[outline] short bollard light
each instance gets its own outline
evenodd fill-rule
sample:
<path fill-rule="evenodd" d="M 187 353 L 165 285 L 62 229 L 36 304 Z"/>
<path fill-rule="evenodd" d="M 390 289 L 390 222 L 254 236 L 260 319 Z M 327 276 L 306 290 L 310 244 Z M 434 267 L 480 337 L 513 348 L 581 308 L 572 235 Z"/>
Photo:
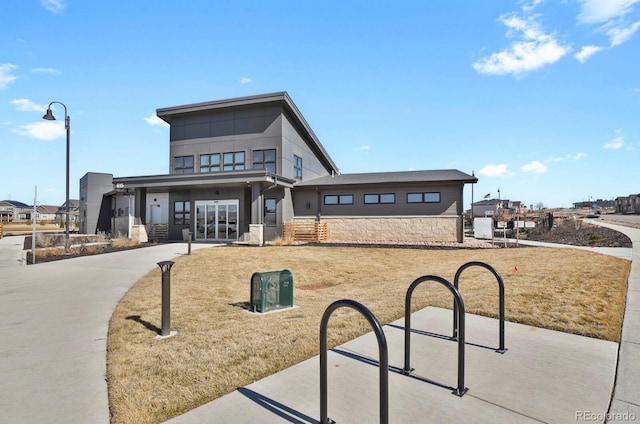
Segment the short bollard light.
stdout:
<path fill-rule="evenodd" d="M 165 338 L 174 336 L 178 333 L 175 331 L 171 332 L 170 329 L 170 271 L 175 262 L 172 261 L 163 261 L 157 262 L 162 272 L 162 303 L 161 307 L 162 311 L 162 322 L 161 333 L 156 338 Z"/>

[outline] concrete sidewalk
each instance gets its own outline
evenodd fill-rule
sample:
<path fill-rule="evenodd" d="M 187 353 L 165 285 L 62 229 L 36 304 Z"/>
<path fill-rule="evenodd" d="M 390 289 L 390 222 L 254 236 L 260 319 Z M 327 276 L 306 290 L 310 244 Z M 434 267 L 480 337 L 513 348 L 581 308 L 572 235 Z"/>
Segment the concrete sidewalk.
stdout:
<path fill-rule="evenodd" d="M 145 274 L 156 267 L 157 262 L 174 258 L 187 252 L 187 243 L 177 243 L 27 266 L 14 266 L 14 261 L 10 259 L 9 266 L 1 266 L 0 272 L 0 421 L 4 423 L 62 423 L 67 424 L 110 423 L 106 377 L 106 341 L 109 320 L 118 302 L 130 287 Z M 193 244 L 192 250 L 212 246 Z M 3 242 L 13 245 L 12 237 L 7 237 Z M 159 299 L 161 285 L 159 281 L 158 290 Z"/>
<path fill-rule="evenodd" d="M 389 423 L 396 423 L 554 423 L 580 422 L 582 416 L 605 413 L 608 408 L 615 375 L 617 348 L 616 343 L 506 322 L 505 327 L 507 352 L 503 354 L 498 353 L 498 320 L 466 314 L 465 384 L 469 391 L 462 397 L 451 394 L 457 384 L 458 343 L 443 337 L 451 335 L 452 310 L 429 307 L 412 314 L 411 368 L 415 368 L 410 377 L 400 374 L 404 364 L 404 319 L 383 327 L 389 348 Z M 173 424 L 234 423 L 317 423 L 320 417 L 319 359 L 315 357 L 236 391 L 169 421 Z M 379 391 L 378 344 L 372 332 L 329 351 L 328 359 L 328 416 L 338 423 L 379 423 Z"/>
<path fill-rule="evenodd" d="M 627 300 L 624 317 L 619 352 L 617 374 L 614 392 L 610 410 L 611 414 L 620 414 L 631 413 L 635 415 L 635 420 L 640 421 L 640 229 L 632 228 L 613 224 L 599 220 L 593 220 L 588 222 L 617 230 L 627 235 L 633 243 L 631 270 L 628 281 Z"/>

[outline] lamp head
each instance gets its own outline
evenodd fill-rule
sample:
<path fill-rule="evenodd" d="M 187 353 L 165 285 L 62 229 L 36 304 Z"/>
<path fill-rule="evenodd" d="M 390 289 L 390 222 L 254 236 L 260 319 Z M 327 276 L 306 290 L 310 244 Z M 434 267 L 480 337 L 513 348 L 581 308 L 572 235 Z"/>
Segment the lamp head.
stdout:
<path fill-rule="evenodd" d="M 56 120 L 56 119 L 52 112 L 51 108 L 48 108 L 45 115 L 44 114 L 43 119 L 48 120 Z"/>

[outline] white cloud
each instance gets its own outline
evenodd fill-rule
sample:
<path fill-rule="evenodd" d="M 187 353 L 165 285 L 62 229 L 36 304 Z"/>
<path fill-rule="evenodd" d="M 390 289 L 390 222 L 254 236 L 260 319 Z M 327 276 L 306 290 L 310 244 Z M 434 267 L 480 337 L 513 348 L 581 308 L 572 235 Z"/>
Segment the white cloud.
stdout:
<path fill-rule="evenodd" d="M 17 78 L 16 76 L 12 74 L 12 71 L 16 69 L 18 66 L 8 63 L 0 64 L 0 90 L 5 89 L 10 83 L 14 82 Z"/>
<path fill-rule="evenodd" d="M 545 162 L 560 162 L 564 160 L 562 157 L 557 157 L 551 156 L 545 160 L 547 161 Z"/>
<path fill-rule="evenodd" d="M 149 125 L 156 126 L 165 127 L 169 127 L 168 123 L 161 119 L 156 115 L 153 114 L 148 117 L 143 118 Z"/>
<path fill-rule="evenodd" d="M 243 78 L 242 76 L 238 82 L 241 84 L 247 84 L 252 82 L 252 79 L 248 78 L 243 76 Z"/>
<path fill-rule="evenodd" d="M 64 122 L 43 121 L 30 124 L 24 125 L 17 129 L 11 130 L 15 133 L 22 136 L 29 136 L 41 140 L 50 141 L 65 135 L 66 131 L 64 126 Z"/>
<path fill-rule="evenodd" d="M 532 12 L 537 6 L 545 1 L 546 0 L 533 0 L 529 3 L 525 4 L 522 6 L 522 10 L 526 12 Z"/>
<path fill-rule="evenodd" d="M 27 99 L 15 99 L 11 101 L 11 104 L 15 105 L 18 111 L 23 111 L 30 112 L 32 111 L 45 112 L 47 107 L 44 105 L 40 105 L 33 102 Z"/>
<path fill-rule="evenodd" d="M 560 44 L 553 35 L 544 32 L 533 16 L 522 18 L 514 14 L 500 16 L 500 21 L 509 28 L 507 35 L 520 34 L 519 39 L 502 51 L 480 59 L 471 66 L 478 72 L 484 74 L 499 75 L 508 74 L 519 75 L 554 63 L 570 52 L 571 48 Z"/>
<path fill-rule="evenodd" d="M 548 168 L 542 163 L 539 161 L 533 161 L 521 167 L 521 170 L 525 172 L 531 172 L 539 174 L 547 172 Z"/>
<path fill-rule="evenodd" d="M 41 5 L 46 9 L 52 13 L 57 14 L 59 14 L 63 12 L 66 7 L 66 3 L 62 0 L 41 0 Z"/>
<path fill-rule="evenodd" d="M 489 177 L 497 177 L 505 175 L 507 172 L 507 164 L 501 164 L 496 165 L 492 164 L 489 164 L 484 167 L 477 172 L 480 174 Z"/>
<path fill-rule="evenodd" d="M 569 154 L 567 154 L 567 158 L 574 161 L 577 161 L 587 157 L 587 154 L 582 152 L 580 152 L 578 153 L 573 155 Z"/>
<path fill-rule="evenodd" d="M 640 21 L 634 23 L 628 27 L 624 28 L 620 26 L 609 29 L 606 34 L 610 39 L 610 47 L 614 47 L 619 45 L 629 40 L 638 29 L 640 29 Z"/>
<path fill-rule="evenodd" d="M 600 46 L 590 45 L 586 45 L 588 46 L 583 46 L 581 50 L 579 52 L 575 54 L 575 58 L 582 63 L 585 63 L 591 56 L 600 51 L 604 48 Z"/>
<path fill-rule="evenodd" d="M 363 151 L 368 151 L 372 148 L 371 147 L 370 145 L 361 145 L 363 146 L 359 146 L 353 149 L 354 152 Z"/>
<path fill-rule="evenodd" d="M 605 143 L 603 147 L 607 149 L 612 149 L 617 150 L 623 147 L 624 143 L 624 139 L 623 139 L 622 135 L 618 135 L 612 139 L 606 143 Z"/>
<path fill-rule="evenodd" d="M 61 71 L 57 69 L 53 68 L 34 68 L 30 71 L 36 73 L 46 73 L 61 74 Z"/>
<path fill-rule="evenodd" d="M 580 22 L 587 23 L 603 23 L 615 18 L 621 17 L 630 12 L 634 4 L 640 1 L 640 0 L 578 0 L 581 5 L 581 10 L 578 19 Z"/>

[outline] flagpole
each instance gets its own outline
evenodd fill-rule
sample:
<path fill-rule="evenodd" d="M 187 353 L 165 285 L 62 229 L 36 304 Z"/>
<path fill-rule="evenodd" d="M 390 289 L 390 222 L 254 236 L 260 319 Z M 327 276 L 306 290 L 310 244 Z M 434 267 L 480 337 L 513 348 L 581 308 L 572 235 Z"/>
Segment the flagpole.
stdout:
<path fill-rule="evenodd" d="M 474 210 L 473 206 L 474 202 L 474 183 L 472 183 L 472 187 L 471 210 L 471 219 L 472 223 L 474 219 Z M 475 177 L 474 170 L 472 170 L 472 177 Z"/>

